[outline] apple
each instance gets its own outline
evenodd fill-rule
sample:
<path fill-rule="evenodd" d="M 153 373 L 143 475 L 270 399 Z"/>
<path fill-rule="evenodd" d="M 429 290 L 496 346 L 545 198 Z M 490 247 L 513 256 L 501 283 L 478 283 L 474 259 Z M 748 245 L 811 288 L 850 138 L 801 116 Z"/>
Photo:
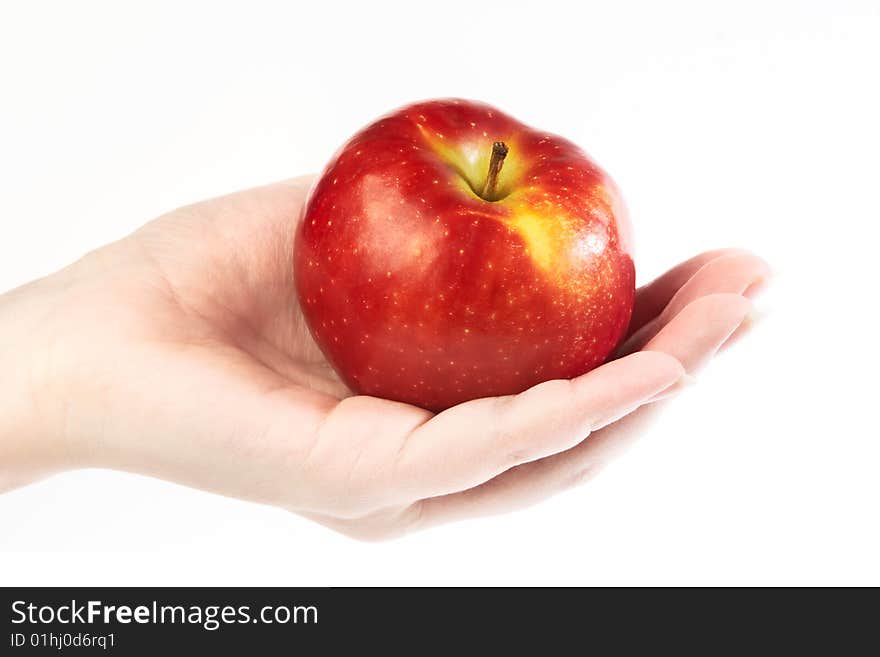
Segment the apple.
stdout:
<path fill-rule="evenodd" d="M 487 104 L 447 98 L 416 103 L 386 115 L 358 132 L 338 151 L 310 191 L 295 241 L 294 264 L 298 299 L 315 341 L 345 383 L 355 392 L 405 402 L 437 412 L 469 399 L 518 393 L 544 380 L 577 377 L 605 361 L 625 334 L 633 307 L 635 277 L 628 216 L 616 184 L 580 148 L 560 137 L 528 127 Z"/>

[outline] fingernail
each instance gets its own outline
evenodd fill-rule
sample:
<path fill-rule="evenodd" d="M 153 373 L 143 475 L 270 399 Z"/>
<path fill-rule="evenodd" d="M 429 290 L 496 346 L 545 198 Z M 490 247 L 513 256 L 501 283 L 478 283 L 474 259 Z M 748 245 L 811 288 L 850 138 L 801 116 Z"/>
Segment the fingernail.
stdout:
<path fill-rule="evenodd" d="M 767 287 L 768 283 L 768 278 L 763 278 L 749 285 L 742 293 L 743 296 L 749 299 L 754 299 L 761 294 L 762 294 Z"/>
<path fill-rule="evenodd" d="M 685 387 L 689 386 L 694 377 L 684 372 L 677 380 L 653 396 L 642 400 L 623 411 L 617 410 L 616 414 L 610 415 L 595 421 L 592 426 L 592 431 L 597 431 L 629 415 L 642 407 L 664 398 L 673 396 Z"/>
<path fill-rule="evenodd" d="M 728 348 L 740 340 L 744 336 L 750 332 L 755 326 L 764 320 L 768 313 L 764 310 L 753 306 L 737 328 L 731 334 L 718 348 L 719 352 Z"/>
<path fill-rule="evenodd" d="M 742 292 L 742 296 L 752 300 L 764 294 L 768 288 L 772 287 L 775 279 L 775 272 L 770 271 L 752 283 Z"/>
<path fill-rule="evenodd" d="M 764 308 L 753 306 L 750 312 L 746 317 L 743 323 L 752 326 L 763 321 L 767 317 L 768 313 Z"/>
<path fill-rule="evenodd" d="M 696 377 L 685 372 L 677 381 L 659 393 L 648 399 L 647 403 L 652 403 L 673 397 L 681 393 L 682 391 L 696 383 Z"/>

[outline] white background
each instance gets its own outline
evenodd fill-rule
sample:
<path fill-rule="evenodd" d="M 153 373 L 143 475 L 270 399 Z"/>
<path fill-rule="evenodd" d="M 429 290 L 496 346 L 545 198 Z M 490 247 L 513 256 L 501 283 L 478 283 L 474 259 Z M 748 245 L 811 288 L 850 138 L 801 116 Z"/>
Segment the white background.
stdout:
<path fill-rule="evenodd" d="M 592 483 L 522 513 L 448 526 L 386 544 L 360 544 L 284 512 L 125 474 L 95 471 L 73 472 L 0 497 L 0 584 L 218 584 L 291 585 L 394 584 L 880 584 L 878 512 L 877 250 L 880 221 L 880 5 L 876 2 L 490 2 L 373 2 L 341 3 L 5 2 L 0 13 L 0 290 L 43 275 L 173 207 L 209 196 L 319 169 L 344 138 L 378 115 L 410 100 L 451 95 L 483 99 L 540 128 L 563 134 L 582 145 L 619 181 L 634 218 L 642 283 L 690 254 L 721 245 L 747 246 L 767 258 L 778 272 L 753 333 L 720 357 L 664 415 L 635 449 Z"/>

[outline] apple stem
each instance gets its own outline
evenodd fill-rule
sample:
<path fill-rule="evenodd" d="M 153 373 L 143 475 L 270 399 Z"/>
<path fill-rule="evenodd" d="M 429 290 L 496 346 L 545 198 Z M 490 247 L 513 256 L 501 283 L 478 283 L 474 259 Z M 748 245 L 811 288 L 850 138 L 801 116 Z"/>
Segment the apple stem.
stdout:
<path fill-rule="evenodd" d="M 493 143 L 492 151 L 487 178 L 482 190 L 481 197 L 486 200 L 491 201 L 495 200 L 496 189 L 500 172 L 509 150 L 506 144 L 500 140 Z"/>

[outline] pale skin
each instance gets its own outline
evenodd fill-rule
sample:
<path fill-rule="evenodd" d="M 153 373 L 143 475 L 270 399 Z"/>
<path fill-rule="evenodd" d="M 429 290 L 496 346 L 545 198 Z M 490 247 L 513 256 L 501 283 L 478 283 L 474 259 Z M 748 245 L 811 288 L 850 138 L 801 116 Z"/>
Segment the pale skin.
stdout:
<path fill-rule="evenodd" d="M 765 262 L 742 250 L 718 250 L 689 259 L 638 291 L 631 335 L 612 361 L 576 379 L 546 382 L 515 396 L 475 400 L 436 414 L 397 402 L 355 395 L 342 384 L 312 339 L 296 304 L 292 262 L 294 230 L 311 179 L 301 177 L 184 207 L 152 221 L 128 237 L 94 251 L 63 270 L 0 296 L 0 492 L 65 470 L 93 467 L 135 472 L 234 497 L 280 506 L 359 539 L 383 539 L 458 519 L 504 512 L 530 505 L 589 478 L 644 429 L 645 410 L 674 395 L 748 321 L 753 294 L 769 274 Z"/>

